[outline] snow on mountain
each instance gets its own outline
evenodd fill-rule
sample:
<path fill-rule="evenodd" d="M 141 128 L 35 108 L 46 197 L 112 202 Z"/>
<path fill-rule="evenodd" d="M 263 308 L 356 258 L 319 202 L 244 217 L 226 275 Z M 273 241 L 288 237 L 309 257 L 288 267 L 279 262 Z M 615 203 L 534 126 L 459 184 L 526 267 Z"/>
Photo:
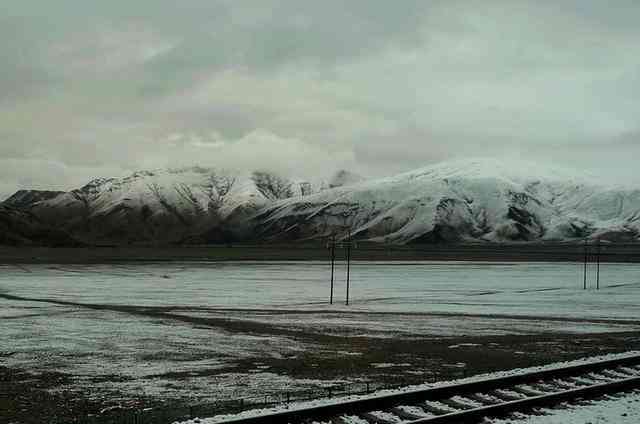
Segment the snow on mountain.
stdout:
<path fill-rule="evenodd" d="M 24 210 L 45 224 L 68 232 L 78 239 L 90 243 L 202 243 L 244 240 L 295 240 L 323 238 L 335 234 L 343 238 L 351 235 L 359 239 L 393 243 L 490 241 L 494 242 L 517 241 L 573 240 L 587 237 L 629 241 L 638 239 L 640 232 L 640 190 L 598 184 L 596 178 L 578 172 L 525 161 L 502 161 L 490 159 L 466 159 L 441 163 L 391 177 L 367 181 L 347 171 L 341 171 L 325 184 L 284 178 L 269 172 L 239 173 L 199 167 L 137 172 L 127 177 L 95 179 L 80 189 L 60 194 L 18 193 L 14 197 Z"/>
<path fill-rule="evenodd" d="M 34 203 L 30 209 L 35 215 L 48 222 L 60 225 L 86 240 L 95 240 L 105 242 L 140 242 L 145 241 L 176 242 L 195 237 L 197 242 L 222 241 L 246 236 L 246 218 L 262 208 L 276 201 L 309 192 L 313 189 L 310 185 L 292 181 L 268 172 L 257 171 L 247 175 L 207 168 L 194 167 L 181 169 L 141 171 L 124 178 L 105 178 L 92 181 L 80 189 L 74 190 L 51 199 Z"/>
<path fill-rule="evenodd" d="M 360 239 L 397 243 L 422 242 L 567 240 L 588 237 L 600 237 L 615 240 L 636 240 L 640 231 L 640 191 L 599 185 L 594 178 L 575 171 L 560 169 L 524 161 L 501 161 L 490 159 L 469 159 L 445 162 L 396 176 L 339 187 L 302 198 L 293 198 L 281 201 L 264 210 L 254 218 L 260 237 L 276 239 L 297 239 L 327 237 L 334 233 L 346 238 L 349 233 Z"/>

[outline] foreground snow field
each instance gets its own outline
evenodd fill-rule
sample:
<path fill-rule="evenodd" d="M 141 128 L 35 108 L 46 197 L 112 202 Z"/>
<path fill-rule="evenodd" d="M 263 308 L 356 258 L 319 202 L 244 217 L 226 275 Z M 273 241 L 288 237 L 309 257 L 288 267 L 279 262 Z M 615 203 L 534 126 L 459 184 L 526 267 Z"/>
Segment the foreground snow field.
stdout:
<path fill-rule="evenodd" d="M 73 266 L 31 265 L 24 267 L 4 266 L 0 267 L 0 365 L 38 371 L 59 371 L 73 376 L 73 381 L 60 390 L 74 390 L 123 397 L 141 395 L 199 402 L 264 394 L 265 387 L 276 392 L 322 387 L 354 380 L 333 375 L 305 376 L 309 367 L 317 366 L 317 355 L 346 363 L 368 361 L 368 371 L 423 380 L 430 374 L 428 358 L 404 357 L 365 357 L 370 341 L 358 347 L 348 344 L 351 337 L 368 340 L 526 335 L 613 333 L 640 330 L 640 266 L 632 264 L 602 264 L 600 290 L 582 291 L 582 265 L 555 263 L 353 263 L 350 307 L 344 306 L 343 268 L 338 268 L 334 305 L 329 306 L 329 268 L 325 262 L 267 263 L 206 263 Z M 444 343 L 445 351 L 461 353 L 485 347 L 459 340 Z M 544 341 L 544 352 L 563 352 L 562 342 Z M 341 346 L 326 347 L 325 338 L 338 338 Z M 293 363 L 300 364 L 299 372 L 286 368 Z"/>
<path fill-rule="evenodd" d="M 609 397 L 591 402 L 585 405 L 562 405 L 562 407 L 557 409 L 543 409 L 539 411 L 542 415 L 526 416 L 518 416 L 512 419 L 498 419 L 489 421 L 490 424 L 637 424 L 640 420 L 640 392 L 635 392 L 621 397 Z"/>

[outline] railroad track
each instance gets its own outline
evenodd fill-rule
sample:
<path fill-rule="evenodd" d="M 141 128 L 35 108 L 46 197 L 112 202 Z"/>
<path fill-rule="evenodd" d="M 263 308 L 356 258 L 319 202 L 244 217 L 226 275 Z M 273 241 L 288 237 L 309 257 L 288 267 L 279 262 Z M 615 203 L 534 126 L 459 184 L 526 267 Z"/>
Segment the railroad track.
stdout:
<path fill-rule="evenodd" d="M 552 406 L 562 402 L 573 401 L 628 391 L 640 387 L 640 356 L 600 361 L 548 370 L 450 385 L 389 395 L 373 396 L 362 399 L 247 418 L 225 421 L 230 424 L 299 423 L 321 423 L 342 424 L 357 423 L 366 424 L 418 423 L 431 424 L 476 423 L 487 417 L 502 417 L 514 412 L 527 412 L 534 408 Z"/>

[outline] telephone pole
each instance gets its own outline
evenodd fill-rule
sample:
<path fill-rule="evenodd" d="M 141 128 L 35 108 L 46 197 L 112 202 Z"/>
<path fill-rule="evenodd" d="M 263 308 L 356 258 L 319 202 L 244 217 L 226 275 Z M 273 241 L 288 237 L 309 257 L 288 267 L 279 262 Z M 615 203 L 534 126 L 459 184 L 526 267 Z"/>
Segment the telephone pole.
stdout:
<path fill-rule="evenodd" d="M 332 236 L 330 244 L 331 260 L 331 275 L 330 296 L 330 304 L 333 304 L 334 281 L 335 259 L 335 232 Z"/>
<path fill-rule="evenodd" d="M 351 240 L 351 230 L 349 227 L 348 231 L 346 241 L 337 242 L 335 232 L 326 246 L 330 249 L 331 268 L 330 289 L 330 304 L 333 304 L 334 287 L 335 279 L 335 271 L 336 249 L 337 247 L 345 249 L 346 257 L 346 295 L 345 304 L 349 306 L 350 284 L 350 266 L 353 243 Z"/>
<path fill-rule="evenodd" d="M 583 281 L 583 290 L 587 290 L 587 273 L 588 253 L 588 241 L 589 240 L 585 239 L 584 246 L 584 260 Z"/>
<path fill-rule="evenodd" d="M 351 235 L 350 228 L 349 230 L 346 249 L 347 270 L 346 279 L 346 300 L 345 305 L 348 306 L 349 304 L 349 299 L 350 277 L 350 270 L 351 248 Z"/>
<path fill-rule="evenodd" d="M 600 286 L 600 262 L 601 248 L 600 239 L 597 239 L 597 246 L 596 261 L 597 265 L 596 276 L 596 289 L 599 290 Z"/>

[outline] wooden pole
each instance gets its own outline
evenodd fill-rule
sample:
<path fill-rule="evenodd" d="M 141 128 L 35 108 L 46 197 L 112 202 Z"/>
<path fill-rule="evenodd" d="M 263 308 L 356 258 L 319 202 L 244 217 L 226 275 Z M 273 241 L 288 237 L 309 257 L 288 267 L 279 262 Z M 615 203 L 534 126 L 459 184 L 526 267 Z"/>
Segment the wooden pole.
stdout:
<path fill-rule="evenodd" d="M 596 289 L 599 290 L 600 286 L 600 262 L 601 246 L 599 238 L 597 241 L 597 251 L 596 260 L 597 264 L 596 277 Z"/>
<path fill-rule="evenodd" d="M 330 304 L 333 304 L 334 280 L 335 258 L 335 233 L 332 237 L 331 242 L 331 277 L 330 298 Z"/>
<path fill-rule="evenodd" d="M 351 246 L 351 238 L 350 229 L 349 231 L 347 243 L 346 257 L 347 261 L 347 265 L 346 286 L 346 303 L 345 303 L 348 307 L 349 303 L 349 299 L 350 277 L 350 268 Z"/>
<path fill-rule="evenodd" d="M 588 243 L 587 239 L 585 239 L 584 250 L 584 260 L 583 281 L 583 290 L 587 290 L 587 272 L 588 252 Z"/>

